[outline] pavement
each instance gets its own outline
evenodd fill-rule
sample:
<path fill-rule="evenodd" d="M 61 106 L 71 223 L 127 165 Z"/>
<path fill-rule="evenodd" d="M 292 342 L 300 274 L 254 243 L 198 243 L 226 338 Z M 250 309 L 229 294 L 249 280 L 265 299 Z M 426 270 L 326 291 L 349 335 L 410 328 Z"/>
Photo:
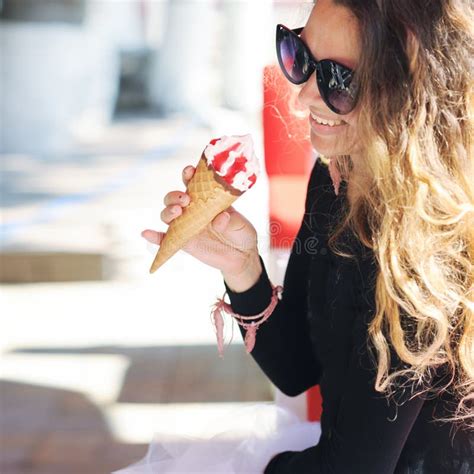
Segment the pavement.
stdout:
<path fill-rule="evenodd" d="M 156 249 L 139 237 L 143 228 L 167 229 L 159 218 L 165 193 L 173 189 L 183 189 L 181 170 L 187 165 L 196 163 L 209 137 L 252 132 L 263 169 L 263 152 L 259 119 L 219 109 L 203 124 L 182 116 L 165 119 L 130 117 L 118 120 L 89 142 L 80 143 L 70 154 L 58 156 L 2 155 L 1 234 L 0 254 L 20 256 L 31 268 L 32 255 L 42 254 L 43 266 L 32 270 L 40 280 L 1 284 L 0 383 L 0 470 L 3 474 L 108 473 L 142 458 L 156 430 L 173 437 L 183 433 L 202 435 L 205 420 L 217 418 L 230 409 L 255 402 L 273 400 L 276 391 L 244 349 L 237 326 L 223 360 L 219 359 L 209 311 L 217 296 L 222 296 L 224 287 L 220 273 L 180 251 L 154 275 L 147 273 Z M 257 184 L 234 205 L 255 224 L 259 238 L 259 249 L 274 282 L 281 282 L 286 255 L 275 255 L 268 249 L 268 185 L 263 172 Z M 100 263 L 100 274 L 89 281 L 74 281 L 75 272 L 68 257 L 74 255 L 88 267 L 86 256 L 95 255 Z M 230 341 L 231 329 L 227 325 L 225 341 Z M 206 429 L 212 432 L 216 427 L 207 422 Z M 67 272 L 69 281 L 57 281 Z"/>

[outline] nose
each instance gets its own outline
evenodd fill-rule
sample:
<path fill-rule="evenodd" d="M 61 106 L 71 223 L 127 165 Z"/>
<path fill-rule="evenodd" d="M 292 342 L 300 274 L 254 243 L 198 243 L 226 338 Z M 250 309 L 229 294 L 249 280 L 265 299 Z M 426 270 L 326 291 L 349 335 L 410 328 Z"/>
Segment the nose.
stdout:
<path fill-rule="evenodd" d="M 324 101 L 322 99 L 319 92 L 316 81 L 316 72 L 315 70 L 308 80 L 302 85 L 300 90 L 298 94 L 298 102 L 303 106 L 307 108 L 311 107 L 314 108 L 325 107 Z"/>

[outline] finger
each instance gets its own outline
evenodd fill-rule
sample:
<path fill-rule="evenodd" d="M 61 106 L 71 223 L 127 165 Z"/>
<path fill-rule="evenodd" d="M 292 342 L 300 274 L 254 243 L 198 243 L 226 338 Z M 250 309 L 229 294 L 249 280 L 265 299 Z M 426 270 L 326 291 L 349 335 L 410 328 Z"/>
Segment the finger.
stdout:
<path fill-rule="evenodd" d="M 168 206 L 164 209 L 162 211 L 160 215 L 161 220 L 165 223 L 168 224 L 182 213 L 182 209 L 181 206 L 177 205 L 171 205 L 173 206 Z"/>
<path fill-rule="evenodd" d="M 185 206 L 189 204 L 190 199 L 189 195 L 184 192 L 180 191 L 172 191 L 168 193 L 167 193 L 164 198 L 164 202 L 163 200 L 165 206 L 176 205 Z"/>
<path fill-rule="evenodd" d="M 230 220 L 230 214 L 225 211 L 219 214 L 213 219 L 212 224 L 213 229 L 218 232 L 224 232 Z"/>
<path fill-rule="evenodd" d="M 231 206 L 224 211 L 229 215 L 229 219 L 226 223 L 225 228 L 227 232 L 238 232 L 242 230 L 245 226 L 245 221 L 243 221 L 241 215 Z"/>
<path fill-rule="evenodd" d="M 153 244 L 160 245 L 163 238 L 165 234 L 164 232 L 158 232 L 153 230 L 147 229 L 143 231 L 142 230 L 141 235 L 144 239 Z"/>
<path fill-rule="evenodd" d="M 245 228 L 246 227 L 246 223 L 241 221 L 242 220 L 233 219 L 231 218 L 230 222 L 227 228 L 229 232 L 239 232 Z"/>
<path fill-rule="evenodd" d="M 193 166 L 189 165 L 190 166 L 186 166 L 183 170 L 182 177 L 183 183 L 187 186 L 188 183 L 194 174 L 195 170 L 195 169 Z"/>

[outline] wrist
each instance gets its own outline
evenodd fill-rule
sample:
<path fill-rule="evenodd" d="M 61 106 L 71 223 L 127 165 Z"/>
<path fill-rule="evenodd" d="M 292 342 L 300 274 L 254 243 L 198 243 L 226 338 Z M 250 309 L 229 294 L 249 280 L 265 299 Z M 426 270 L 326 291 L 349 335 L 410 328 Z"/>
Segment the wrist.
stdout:
<path fill-rule="evenodd" d="M 221 271 L 221 273 L 227 285 L 231 291 L 238 293 L 245 292 L 257 283 L 263 271 L 263 270 L 258 251 L 250 252 L 241 272 L 232 274 Z"/>

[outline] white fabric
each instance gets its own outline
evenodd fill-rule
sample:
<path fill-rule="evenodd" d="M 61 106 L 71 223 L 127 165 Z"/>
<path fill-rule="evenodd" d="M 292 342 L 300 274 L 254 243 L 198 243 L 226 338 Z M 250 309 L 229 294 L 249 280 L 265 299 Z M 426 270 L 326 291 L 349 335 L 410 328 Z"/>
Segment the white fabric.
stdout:
<path fill-rule="evenodd" d="M 302 421 L 292 412 L 271 402 L 262 402 L 232 410 L 226 415 L 212 422 L 216 429 L 216 433 L 210 436 L 194 437 L 184 435 L 167 442 L 168 434 L 156 432 L 145 457 L 136 463 L 111 474 L 192 474 L 196 473 L 215 474 L 262 474 L 266 466 L 275 454 L 289 450 L 300 451 L 317 444 L 320 436 L 320 423 Z"/>

